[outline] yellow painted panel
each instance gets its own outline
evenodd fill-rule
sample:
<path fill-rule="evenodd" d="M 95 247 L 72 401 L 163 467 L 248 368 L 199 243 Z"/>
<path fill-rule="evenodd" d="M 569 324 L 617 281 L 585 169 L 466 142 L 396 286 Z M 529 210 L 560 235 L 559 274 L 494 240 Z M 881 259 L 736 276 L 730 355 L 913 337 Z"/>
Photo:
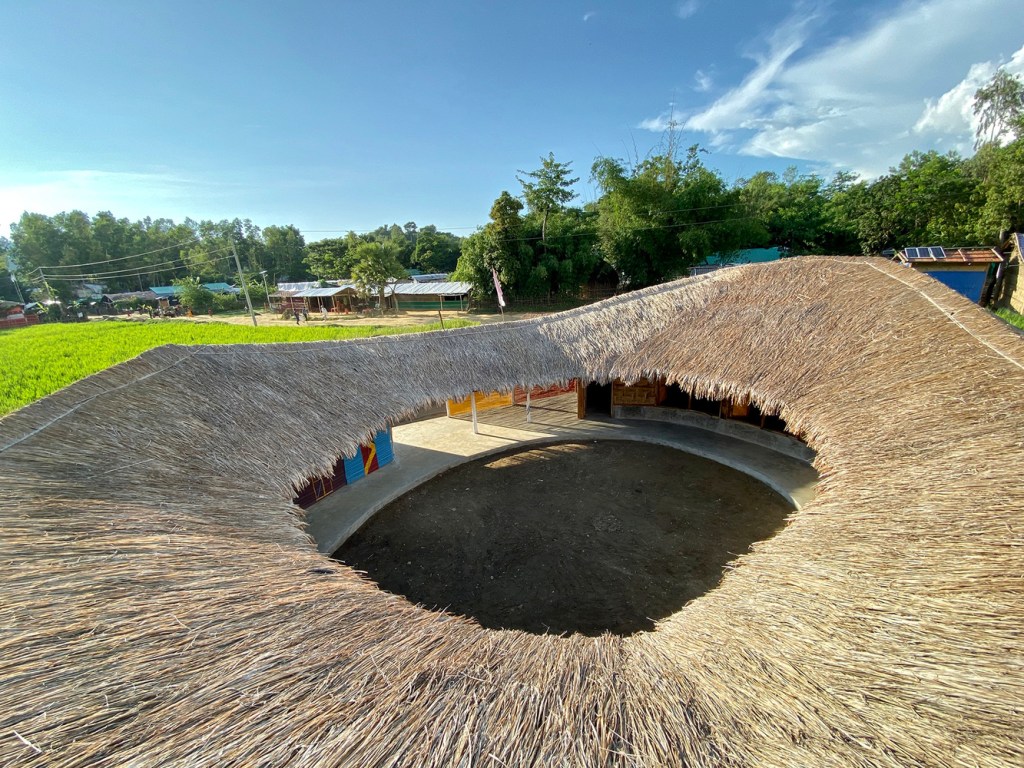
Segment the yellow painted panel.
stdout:
<path fill-rule="evenodd" d="M 492 392 L 488 393 L 476 392 L 477 412 L 512 405 L 512 393 Z M 449 416 L 458 416 L 472 413 L 471 398 L 468 396 L 462 400 L 457 401 L 453 400 L 447 400 L 447 411 Z"/>

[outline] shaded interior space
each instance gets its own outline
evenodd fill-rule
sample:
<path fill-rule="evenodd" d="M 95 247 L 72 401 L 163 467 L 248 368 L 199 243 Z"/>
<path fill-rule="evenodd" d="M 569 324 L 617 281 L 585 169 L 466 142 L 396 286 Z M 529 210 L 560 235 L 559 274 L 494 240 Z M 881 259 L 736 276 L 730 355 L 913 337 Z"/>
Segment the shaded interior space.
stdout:
<path fill-rule="evenodd" d="M 463 464 L 422 485 L 381 510 L 336 551 L 333 557 L 362 572 L 384 589 L 423 606 L 469 617 L 488 628 L 518 629 L 533 633 L 598 635 L 606 631 L 624 636 L 653 629 L 655 624 L 719 584 L 725 566 L 755 543 L 779 532 L 792 508 L 786 500 L 753 478 L 718 463 L 662 446 L 628 441 L 586 441 L 525 448 Z"/>
<path fill-rule="evenodd" d="M 586 385 L 585 396 L 585 409 L 587 413 L 593 414 L 610 415 L 612 403 L 612 387 L 611 383 L 600 384 L 592 381 Z"/>
<path fill-rule="evenodd" d="M 478 422 L 521 429 L 521 422 L 527 420 L 540 426 L 569 426 L 574 419 L 637 418 L 636 408 L 647 409 L 643 418 L 656 418 L 663 413 L 671 419 L 671 412 L 690 412 L 707 416 L 726 422 L 738 422 L 767 431 L 782 433 L 804 443 L 803 436 L 790 431 L 785 421 L 777 414 L 764 412 L 748 397 L 714 399 L 700 397 L 674 383 L 670 384 L 663 378 L 641 378 L 629 385 L 619 379 L 606 383 L 576 380 L 563 384 L 532 388 L 532 399 L 526 399 L 526 391 L 517 387 L 511 392 L 476 392 L 460 401 L 448 400 L 447 413 L 452 418 L 472 421 L 474 404 Z"/>
<path fill-rule="evenodd" d="M 641 406 L 692 411 L 725 420 L 739 421 L 766 430 L 786 433 L 798 439 L 802 439 L 800 435 L 791 434 L 784 420 L 777 415 L 763 412 L 748 398 L 730 399 L 712 399 L 699 397 L 675 384 L 668 384 L 663 378 L 651 380 L 642 378 L 635 383 L 628 385 L 619 380 L 612 382 L 609 401 L 607 406 L 603 392 L 598 396 L 594 383 L 587 386 L 584 405 L 579 409 L 584 414 L 613 412 L 616 406 Z"/>

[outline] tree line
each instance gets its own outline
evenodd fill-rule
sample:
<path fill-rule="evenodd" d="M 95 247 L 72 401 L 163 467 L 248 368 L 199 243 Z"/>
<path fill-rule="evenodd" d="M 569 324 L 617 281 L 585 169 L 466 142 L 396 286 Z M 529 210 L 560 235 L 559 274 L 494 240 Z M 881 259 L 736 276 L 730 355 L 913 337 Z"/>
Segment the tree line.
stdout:
<path fill-rule="evenodd" d="M 697 146 L 682 148 L 674 131 L 651 156 L 629 160 L 599 156 L 592 164 L 590 178 L 600 193 L 595 201 L 575 206 L 573 166 L 548 154 L 537 169 L 517 172 L 518 195 L 504 190 L 492 204 L 488 222 L 466 238 L 413 222 L 307 243 L 299 230 L 291 225 L 260 228 L 248 220 L 174 222 L 164 219 L 130 222 L 103 211 L 92 218 L 79 211 L 48 216 L 26 212 L 0 245 L 21 276 L 65 284 L 64 276 L 91 274 L 115 289 L 129 290 L 186 275 L 204 280 L 233 279 L 232 245 L 249 275 L 264 273 L 270 283 L 286 280 L 355 278 L 374 293 L 410 268 L 470 281 L 484 294 L 494 293 L 493 274 L 513 297 L 576 295 L 585 283 L 641 287 L 686 274 L 689 268 L 708 260 L 729 261 L 738 250 L 776 245 L 789 254 L 873 254 L 914 245 L 976 246 L 1001 244 L 1010 232 L 1024 230 L 1024 83 L 1002 70 L 975 94 L 975 112 L 979 119 L 976 153 L 967 159 L 954 152 L 912 152 L 886 174 L 869 182 L 842 170 L 829 178 L 790 170 L 780 174 L 764 171 L 731 184 L 703 163 L 704 151 Z M 10 291 L 1 274 L 0 291 Z"/>
<path fill-rule="evenodd" d="M 0 297 L 16 299 L 18 286 L 13 283 L 14 272 L 23 290 L 42 288 L 54 296 L 70 298 L 73 285 L 89 282 L 103 283 L 109 292 L 134 291 L 187 279 L 204 282 L 238 282 L 233 255 L 237 252 L 245 277 L 255 288 L 287 281 L 344 278 L 376 280 L 375 271 L 385 270 L 388 278 L 405 275 L 409 267 L 431 272 L 453 272 L 460 252 L 460 238 L 430 225 L 383 226 L 371 232 L 307 243 L 300 230 L 293 225 L 259 227 L 247 219 L 174 222 L 166 218 L 131 221 L 103 211 L 92 216 L 78 210 L 49 216 L 26 212 L 11 228 L 11 238 L 0 238 L 0 251 L 9 269 L 0 272 Z"/>
<path fill-rule="evenodd" d="M 517 197 L 505 191 L 493 203 L 488 224 L 464 240 L 456 277 L 473 281 L 483 292 L 494 293 L 492 274 L 513 294 L 532 296 L 570 291 L 589 281 L 600 282 L 609 275 L 631 287 L 646 286 L 687 274 L 689 268 L 707 261 L 728 261 L 741 249 L 778 246 L 787 254 L 873 255 L 910 246 L 939 245 L 954 247 L 1003 245 L 1009 233 L 1024 229 L 1024 83 L 1002 69 L 975 94 L 974 110 L 979 119 L 976 153 L 967 159 L 954 152 L 912 152 L 886 174 L 870 182 L 842 170 L 829 178 L 788 170 L 782 174 L 764 171 L 730 185 L 702 162 L 703 151 L 696 145 L 681 151 L 675 134 L 670 131 L 661 150 L 632 162 L 600 156 L 592 165 L 590 177 L 600 191 L 596 201 L 572 207 L 572 167 L 550 156 L 541 159 L 541 168 L 516 176 L 522 191 Z"/>

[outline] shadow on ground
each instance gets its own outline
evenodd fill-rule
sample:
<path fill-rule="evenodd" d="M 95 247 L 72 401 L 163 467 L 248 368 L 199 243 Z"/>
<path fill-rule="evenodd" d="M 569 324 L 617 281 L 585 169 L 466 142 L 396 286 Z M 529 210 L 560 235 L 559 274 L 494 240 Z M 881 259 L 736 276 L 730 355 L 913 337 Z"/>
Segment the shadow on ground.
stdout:
<path fill-rule="evenodd" d="M 603 441 L 547 445 L 485 458 L 456 467 L 385 507 L 335 553 L 335 557 L 367 575 L 384 589 L 430 608 L 468 616 L 487 628 L 513 628 L 535 633 L 628 634 L 652 630 L 655 622 L 670 615 L 720 583 L 724 566 L 756 542 L 770 537 L 781 528 L 792 507 L 783 498 L 751 477 L 722 465 L 667 447 L 636 442 Z"/>

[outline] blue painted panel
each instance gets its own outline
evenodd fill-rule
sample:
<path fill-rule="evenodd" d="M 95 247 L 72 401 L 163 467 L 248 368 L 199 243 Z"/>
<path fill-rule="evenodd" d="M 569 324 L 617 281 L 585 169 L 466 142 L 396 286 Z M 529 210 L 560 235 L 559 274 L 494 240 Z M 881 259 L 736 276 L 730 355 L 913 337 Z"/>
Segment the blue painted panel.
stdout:
<path fill-rule="evenodd" d="M 392 439 L 390 430 L 381 430 L 375 437 L 375 441 L 378 465 L 383 466 L 392 462 L 394 458 Z"/>
<path fill-rule="evenodd" d="M 355 456 L 344 459 L 345 474 L 346 482 L 349 484 L 365 476 L 363 460 L 361 452 L 357 452 Z"/>
<path fill-rule="evenodd" d="M 988 270 L 969 271 L 935 270 L 926 272 L 927 274 L 975 302 L 979 301 Z"/>

